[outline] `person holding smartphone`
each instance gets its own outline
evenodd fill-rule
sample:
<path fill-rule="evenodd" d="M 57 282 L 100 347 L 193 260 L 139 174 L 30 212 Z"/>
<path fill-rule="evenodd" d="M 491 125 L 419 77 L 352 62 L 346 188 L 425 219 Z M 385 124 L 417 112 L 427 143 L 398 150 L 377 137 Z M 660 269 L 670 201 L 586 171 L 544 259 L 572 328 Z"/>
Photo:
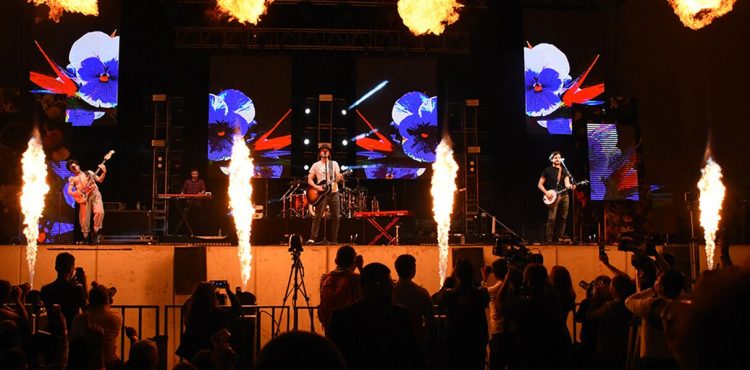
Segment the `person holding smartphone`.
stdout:
<path fill-rule="evenodd" d="M 239 317 L 241 313 L 241 305 L 235 294 L 231 291 L 229 283 L 225 280 L 217 281 L 199 283 L 195 288 L 191 296 L 183 306 L 185 321 L 185 330 L 181 338 L 176 354 L 183 358 L 190 359 L 199 351 L 205 349 L 212 350 L 211 336 L 228 327 L 231 321 Z M 217 293 L 217 289 L 223 289 L 231 304 L 229 309 L 222 308 L 219 304 Z"/>

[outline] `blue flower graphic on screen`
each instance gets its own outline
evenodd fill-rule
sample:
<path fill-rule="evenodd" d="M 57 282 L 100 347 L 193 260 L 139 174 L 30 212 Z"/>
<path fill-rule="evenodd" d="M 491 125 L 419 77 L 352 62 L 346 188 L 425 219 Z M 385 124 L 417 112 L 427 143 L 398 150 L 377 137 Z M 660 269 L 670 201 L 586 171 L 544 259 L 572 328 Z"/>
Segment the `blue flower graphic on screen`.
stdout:
<path fill-rule="evenodd" d="M 570 74 L 570 66 L 566 55 L 553 45 L 541 43 L 531 48 L 524 48 L 526 111 L 528 116 L 537 117 L 549 115 L 563 105 L 561 95 L 567 82 L 571 80 Z"/>
<path fill-rule="evenodd" d="M 78 96 L 85 102 L 95 108 L 113 108 L 117 106 L 119 73 L 119 36 L 111 36 L 99 31 L 87 33 L 73 43 L 70 51 L 68 71 L 74 71 L 77 84 L 79 85 Z"/>
<path fill-rule="evenodd" d="M 218 94 L 209 94 L 208 149 L 208 159 L 211 161 L 220 161 L 227 160 L 231 157 L 232 138 L 236 130 L 240 134 L 244 136 L 252 125 L 257 124 L 254 120 L 255 116 L 255 108 L 252 100 L 240 90 L 231 89 L 222 91 Z"/>
<path fill-rule="evenodd" d="M 411 92 L 404 95 L 396 101 L 392 110 L 392 117 L 398 128 L 401 139 L 402 148 L 405 154 L 416 161 L 430 163 L 435 161 L 435 151 L 440 140 L 438 133 L 437 116 L 437 97 L 429 97 L 419 92 Z"/>
<path fill-rule="evenodd" d="M 66 122 L 70 122 L 74 126 L 91 126 L 96 119 L 103 117 L 106 113 L 99 111 L 95 111 L 84 109 L 66 109 Z"/>
<path fill-rule="evenodd" d="M 416 179 L 425 172 L 425 168 L 394 167 L 384 165 L 372 165 L 364 168 L 367 179 Z"/>

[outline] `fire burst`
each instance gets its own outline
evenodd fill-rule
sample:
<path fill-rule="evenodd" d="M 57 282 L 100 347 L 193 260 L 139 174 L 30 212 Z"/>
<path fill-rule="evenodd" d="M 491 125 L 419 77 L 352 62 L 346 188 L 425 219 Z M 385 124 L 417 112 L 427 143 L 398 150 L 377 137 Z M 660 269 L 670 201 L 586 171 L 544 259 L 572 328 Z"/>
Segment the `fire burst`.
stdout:
<path fill-rule="evenodd" d="M 47 168 L 45 157 L 39 134 L 36 130 L 28 143 L 28 148 L 22 156 L 23 182 L 23 188 L 20 200 L 25 226 L 23 231 L 27 241 L 26 256 L 29 272 L 29 282 L 33 285 L 37 250 L 37 239 L 39 235 L 39 231 L 38 222 L 42 215 L 44 207 L 44 198 L 50 189 L 46 182 Z"/>
<path fill-rule="evenodd" d="M 98 16 L 99 13 L 98 8 L 98 0 L 28 0 L 28 2 L 38 6 L 45 5 L 49 7 L 49 18 L 56 23 L 59 22 L 63 12 L 78 13 L 89 15 Z"/>
<path fill-rule="evenodd" d="M 722 176 L 721 168 L 713 159 L 709 157 L 705 167 L 701 170 L 702 176 L 698 183 L 698 187 L 700 191 L 699 208 L 700 206 L 700 223 L 704 230 L 705 245 L 708 269 L 712 269 L 713 265 L 716 233 L 718 229 L 718 225 L 721 218 L 720 213 L 725 194 L 725 187 L 721 180 Z"/>
<path fill-rule="evenodd" d="M 431 33 L 435 35 L 440 35 L 444 30 L 446 26 L 455 23 L 459 18 L 458 11 L 463 5 L 454 0 L 398 0 L 398 12 L 404 23 L 414 35 L 420 35 Z"/>
<path fill-rule="evenodd" d="M 250 23 L 256 25 L 259 21 L 261 16 L 265 14 L 267 10 L 267 6 L 271 4 L 274 0 L 217 0 L 217 8 L 220 12 L 228 15 L 231 19 L 235 19 L 241 23 Z"/>
<path fill-rule="evenodd" d="M 731 11 L 736 0 L 668 0 L 674 11 L 684 25 L 689 28 L 695 30 L 699 29 L 713 22 L 713 20 L 726 14 Z"/>
<path fill-rule="evenodd" d="M 240 259 L 241 273 L 244 287 L 245 288 L 250 277 L 252 255 L 251 250 L 250 240 L 252 221 L 254 210 L 252 203 L 252 186 L 250 181 L 253 175 L 253 163 L 250 157 L 250 151 L 245 143 L 242 135 L 235 135 L 234 138 L 230 163 L 229 168 L 229 187 L 228 191 L 238 240 L 238 255 Z"/>
<path fill-rule="evenodd" d="M 433 200 L 433 210 L 434 218 L 437 224 L 437 228 L 439 252 L 439 267 L 440 281 L 441 287 L 445 280 L 448 260 L 448 243 L 451 218 L 454 202 L 454 195 L 457 189 L 456 184 L 456 178 L 458 169 L 458 165 L 453 157 L 452 144 L 450 138 L 445 136 L 436 149 L 436 161 L 432 164 L 433 172 L 431 192 Z"/>

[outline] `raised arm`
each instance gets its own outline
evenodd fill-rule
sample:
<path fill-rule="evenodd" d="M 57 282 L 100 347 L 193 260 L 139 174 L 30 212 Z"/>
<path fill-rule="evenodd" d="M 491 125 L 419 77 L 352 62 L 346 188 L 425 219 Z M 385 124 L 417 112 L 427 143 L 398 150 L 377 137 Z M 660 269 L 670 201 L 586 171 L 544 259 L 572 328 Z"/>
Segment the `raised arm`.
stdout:
<path fill-rule="evenodd" d="M 101 174 L 95 177 L 95 181 L 101 183 L 102 183 L 106 175 L 107 170 L 104 164 L 101 164 L 97 167 L 102 170 Z"/>

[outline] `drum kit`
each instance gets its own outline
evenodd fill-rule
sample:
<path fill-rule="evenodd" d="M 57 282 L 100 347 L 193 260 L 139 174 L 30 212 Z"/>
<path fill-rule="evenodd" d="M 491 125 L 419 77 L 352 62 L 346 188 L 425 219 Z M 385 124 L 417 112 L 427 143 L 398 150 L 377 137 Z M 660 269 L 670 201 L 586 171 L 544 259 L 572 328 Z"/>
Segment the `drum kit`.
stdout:
<path fill-rule="evenodd" d="M 306 190 L 307 186 L 306 179 L 296 179 L 290 182 L 288 189 L 281 198 L 282 204 L 282 217 L 287 218 L 301 218 L 314 217 L 316 210 L 308 201 Z M 350 188 L 344 185 L 339 189 L 340 203 L 340 214 L 342 218 L 352 218 L 356 212 L 367 211 L 368 201 L 368 191 L 365 187 L 357 186 Z M 325 209 L 323 217 L 326 217 L 329 210 Z"/>

